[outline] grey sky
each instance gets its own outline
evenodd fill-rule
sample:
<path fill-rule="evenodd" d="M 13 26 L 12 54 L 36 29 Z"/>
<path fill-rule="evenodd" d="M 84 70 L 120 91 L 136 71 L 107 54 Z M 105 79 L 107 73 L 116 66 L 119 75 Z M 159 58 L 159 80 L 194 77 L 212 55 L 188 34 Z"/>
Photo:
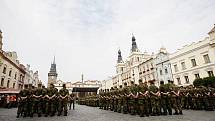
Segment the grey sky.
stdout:
<path fill-rule="evenodd" d="M 4 50 L 16 51 L 21 62 L 25 64 L 30 64 L 34 70 L 39 70 L 40 79 L 47 82 L 47 74 L 55 54 L 59 79 L 65 81 L 73 81 L 80 80 L 82 72 L 86 79 L 95 79 L 102 80 L 115 74 L 115 67 L 118 49 L 121 48 L 123 59 L 129 55 L 131 47 L 131 32 L 135 35 L 139 49 L 143 52 L 146 51 L 150 53 L 157 52 L 162 45 L 167 48 L 169 52 L 173 52 L 177 49 L 187 44 L 204 39 L 215 22 L 215 0 L 15 0 L 0 0 L 0 28 L 3 32 L 4 40 Z"/>

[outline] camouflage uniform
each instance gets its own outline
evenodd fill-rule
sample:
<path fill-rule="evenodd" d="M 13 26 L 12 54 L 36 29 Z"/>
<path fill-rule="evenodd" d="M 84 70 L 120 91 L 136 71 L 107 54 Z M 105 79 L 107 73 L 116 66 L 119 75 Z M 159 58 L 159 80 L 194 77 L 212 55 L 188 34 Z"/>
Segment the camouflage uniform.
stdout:
<path fill-rule="evenodd" d="M 17 114 L 17 118 L 19 118 L 19 116 L 23 114 L 24 117 L 28 116 L 27 115 L 27 111 L 28 113 L 27 108 L 28 107 L 27 98 L 28 94 L 29 96 L 28 85 L 23 86 L 26 88 L 24 89 L 23 89 L 19 92 L 18 97 L 18 107 Z"/>
<path fill-rule="evenodd" d="M 129 88 L 127 87 L 127 83 L 124 83 L 124 88 L 122 90 L 123 94 L 122 101 L 123 105 L 122 103 L 123 107 L 123 113 L 126 114 L 128 113 L 128 97 L 127 96 L 129 92 Z"/>
<path fill-rule="evenodd" d="M 151 83 L 151 85 L 149 87 L 150 94 L 151 106 L 152 114 L 150 114 L 154 116 L 155 115 L 160 115 L 160 101 L 158 96 L 153 94 L 158 92 L 158 88 L 153 84 L 155 83 Z"/>
<path fill-rule="evenodd" d="M 64 112 L 64 116 L 67 116 L 67 109 L 68 97 L 67 96 L 69 95 L 69 91 L 66 89 L 66 85 L 64 84 L 63 83 L 63 87 L 59 92 L 60 98 L 59 99 L 58 112 L 58 116 L 60 116 L 62 112 L 63 110 Z"/>
<path fill-rule="evenodd" d="M 122 109 L 122 105 L 123 101 L 122 103 L 123 99 L 122 101 L 123 97 L 122 92 L 122 85 L 120 85 L 120 88 L 118 92 L 119 92 L 118 95 L 118 100 L 117 98 L 118 102 L 118 106 L 117 109 L 118 107 L 117 112 L 120 113 L 121 113 Z"/>
<path fill-rule="evenodd" d="M 169 92 L 168 85 L 161 84 L 159 89 L 161 94 L 161 112 L 162 110 L 161 114 L 163 115 L 167 115 L 167 109 L 170 116 L 171 114 L 172 116 L 172 111 L 170 98 L 168 92 L 169 94 L 168 90 Z"/>
<path fill-rule="evenodd" d="M 135 102 L 136 104 L 135 99 L 133 96 L 135 96 L 136 92 L 137 91 L 133 81 L 132 80 L 131 85 L 129 92 L 130 90 L 130 95 L 129 93 L 130 97 L 128 101 L 129 107 L 129 112 L 132 114 L 130 115 L 135 115 L 136 112 L 135 107 L 136 106 Z"/>
<path fill-rule="evenodd" d="M 33 113 L 36 112 L 38 113 L 38 117 L 41 117 L 42 111 L 42 97 L 41 99 L 42 94 L 42 90 L 41 86 L 43 85 L 39 84 L 38 83 L 38 88 L 36 89 L 35 90 L 33 94 L 35 94 L 33 95 L 37 97 L 33 97 L 33 105 L 32 106 L 34 111 L 33 112 Z"/>
<path fill-rule="evenodd" d="M 139 111 L 140 117 L 147 116 L 149 116 L 148 102 L 147 99 L 148 98 L 146 92 L 147 90 L 148 92 L 148 88 L 147 85 L 142 83 L 142 80 L 139 80 L 138 91 L 139 91 L 138 95 L 138 99 Z"/>
<path fill-rule="evenodd" d="M 118 100 L 118 95 L 117 97 L 118 91 L 117 87 L 116 89 L 115 87 L 114 93 L 113 104 L 114 102 L 114 107 L 113 111 L 116 112 L 117 112 Z"/>
<path fill-rule="evenodd" d="M 173 87 L 172 96 L 173 109 L 175 110 L 174 116 L 175 115 L 182 114 L 182 109 L 180 97 L 180 91 L 178 91 L 177 87 Z M 177 93 L 178 94 L 179 92 L 179 95 L 174 94 Z"/>
<path fill-rule="evenodd" d="M 29 89 L 28 98 L 28 115 L 31 117 L 33 117 L 34 110 L 33 109 L 33 96 L 32 98 L 34 91 L 33 87 L 32 89 L 32 84 L 29 84 L 29 88 L 28 91 Z"/>
<path fill-rule="evenodd" d="M 56 87 L 55 89 L 53 84 L 51 84 L 51 86 L 47 91 L 47 92 L 49 99 L 47 100 L 46 107 L 46 116 L 50 113 L 48 112 L 52 113 L 49 115 L 54 116 L 56 111 L 57 106 L 56 103 L 57 101 L 55 96 L 57 96 L 58 92 L 56 89 Z"/>

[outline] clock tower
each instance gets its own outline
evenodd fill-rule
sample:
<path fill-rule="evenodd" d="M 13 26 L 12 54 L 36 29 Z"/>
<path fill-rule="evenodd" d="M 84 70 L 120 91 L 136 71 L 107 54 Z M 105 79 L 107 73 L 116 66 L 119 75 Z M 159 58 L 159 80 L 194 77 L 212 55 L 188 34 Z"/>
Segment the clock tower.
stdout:
<path fill-rule="evenodd" d="M 53 84 L 55 84 L 57 80 L 57 74 L 58 76 L 56 69 L 55 57 L 54 56 L 54 60 L 52 64 L 51 65 L 50 72 L 49 70 L 48 77 L 48 85 L 46 86 L 50 87 L 51 82 Z"/>

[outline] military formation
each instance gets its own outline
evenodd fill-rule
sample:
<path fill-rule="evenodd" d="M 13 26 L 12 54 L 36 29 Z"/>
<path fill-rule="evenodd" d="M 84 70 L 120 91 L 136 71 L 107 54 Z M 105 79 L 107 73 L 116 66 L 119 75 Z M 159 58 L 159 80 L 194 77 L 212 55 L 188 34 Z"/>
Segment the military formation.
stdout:
<path fill-rule="evenodd" d="M 100 109 L 109 110 L 120 113 L 135 115 L 139 115 L 140 117 L 149 116 L 172 115 L 183 115 L 182 109 L 204 110 L 211 111 L 215 110 L 215 89 L 210 87 L 195 87 L 191 86 L 183 87 L 179 87 L 171 83 L 165 84 L 161 82 L 159 87 L 155 86 L 152 81 L 149 86 L 141 80 L 139 80 L 139 85 L 134 84 L 134 82 L 131 82 L 131 86 L 127 86 L 127 83 L 124 83 L 124 86 L 121 85 L 120 88 L 111 88 L 110 90 L 106 89 L 107 90 L 101 90 L 98 95 L 91 95 L 86 97 L 79 100 L 79 104 L 87 105 L 90 106 L 99 107 Z"/>
<path fill-rule="evenodd" d="M 52 84 L 51 83 L 50 88 L 44 88 L 46 87 L 41 85 L 43 84 L 38 84 L 38 88 L 34 88 L 31 84 L 28 85 L 24 85 L 24 89 L 20 91 L 19 95 L 18 96 L 18 103 L 17 118 L 21 117 L 19 116 L 28 117 L 33 117 L 36 113 L 40 118 L 43 114 L 45 117 L 49 116 L 53 116 L 56 114 L 59 116 L 61 116 L 63 112 L 63 115 L 66 116 L 68 112 L 67 105 L 71 97 L 70 98 L 69 92 L 66 88 L 66 86 L 67 85 L 63 84 L 63 88 L 58 91 L 58 89 Z"/>

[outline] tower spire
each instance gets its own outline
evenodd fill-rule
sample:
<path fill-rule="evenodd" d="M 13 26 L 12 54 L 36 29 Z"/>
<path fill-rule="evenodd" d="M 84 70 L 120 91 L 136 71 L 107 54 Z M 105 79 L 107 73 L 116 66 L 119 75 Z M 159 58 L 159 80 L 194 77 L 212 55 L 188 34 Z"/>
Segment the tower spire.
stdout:
<path fill-rule="evenodd" d="M 120 48 L 118 51 L 118 58 L 117 63 L 122 63 L 123 62 L 121 52 Z"/>
<path fill-rule="evenodd" d="M 53 64 L 55 64 L 55 55 L 54 57 Z"/>
<path fill-rule="evenodd" d="M 137 52 L 138 50 L 136 42 L 136 39 L 134 35 L 133 34 L 132 32 L 132 47 L 131 52 Z"/>

